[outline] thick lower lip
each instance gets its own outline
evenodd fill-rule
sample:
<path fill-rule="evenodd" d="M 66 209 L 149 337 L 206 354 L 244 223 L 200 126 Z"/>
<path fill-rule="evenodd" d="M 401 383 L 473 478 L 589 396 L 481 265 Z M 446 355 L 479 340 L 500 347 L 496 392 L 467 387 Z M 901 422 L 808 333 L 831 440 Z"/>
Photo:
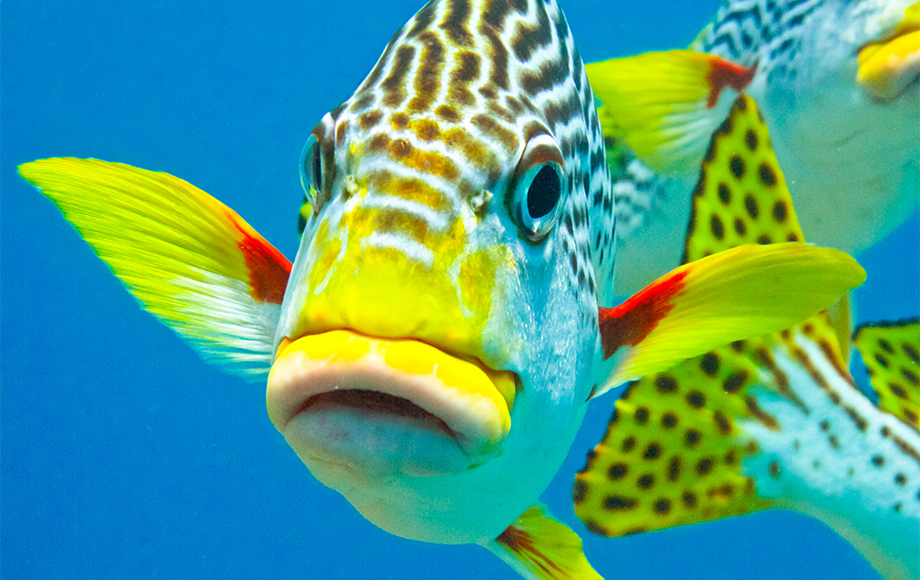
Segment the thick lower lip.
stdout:
<path fill-rule="evenodd" d="M 396 473 L 417 476 L 461 472 L 498 454 L 501 442 L 510 430 L 510 412 L 516 386 L 516 375 L 506 371 L 494 371 L 478 363 L 453 356 L 420 341 L 377 339 L 341 329 L 316 335 L 310 335 L 282 345 L 269 377 L 266 401 L 270 419 L 312 471 L 315 464 L 334 464 L 358 471 Z"/>

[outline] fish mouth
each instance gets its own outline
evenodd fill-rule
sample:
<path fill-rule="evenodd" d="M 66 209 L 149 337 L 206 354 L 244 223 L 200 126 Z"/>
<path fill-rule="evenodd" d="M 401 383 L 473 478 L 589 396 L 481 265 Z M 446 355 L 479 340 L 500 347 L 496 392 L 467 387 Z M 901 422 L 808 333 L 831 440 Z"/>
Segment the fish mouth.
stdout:
<path fill-rule="evenodd" d="M 858 51 L 858 67 L 856 81 L 873 100 L 884 103 L 896 100 L 909 90 L 916 87 L 920 78 L 920 2 L 907 9 L 905 16 L 892 35 L 864 44 Z"/>
<path fill-rule="evenodd" d="M 374 338 L 349 330 L 335 330 L 282 341 L 268 379 L 266 401 L 270 419 L 302 461 L 325 483 L 329 471 L 367 477 L 402 475 L 414 477 L 453 474 L 468 470 L 497 456 L 511 425 L 510 414 L 519 380 L 514 372 L 492 370 L 474 357 L 455 356 L 419 340 Z"/>

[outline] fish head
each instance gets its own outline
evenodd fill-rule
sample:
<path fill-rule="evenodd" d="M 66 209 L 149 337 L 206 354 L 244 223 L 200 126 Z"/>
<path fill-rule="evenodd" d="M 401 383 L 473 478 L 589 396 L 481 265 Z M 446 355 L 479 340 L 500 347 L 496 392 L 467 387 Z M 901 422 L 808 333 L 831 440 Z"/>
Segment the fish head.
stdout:
<path fill-rule="evenodd" d="M 302 177 L 309 207 L 302 213 L 304 230 L 283 302 L 267 396 L 270 419 L 318 480 L 342 493 L 367 519 L 395 535 L 450 544 L 494 538 L 531 504 L 556 472 L 581 421 L 596 361 L 600 359 L 595 290 L 587 246 L 575 242 L 575 221 L 586 221 L 576 199 L 584 197 L 586 164 L 583 154 L 511 80 L 493 54 L 498 48 L 485 36 L 468 38 L 469 47 L 452 46 L 451 31 L 422 25 L 426 8 L 395 37 L 365 81 L 343 105 L 326 114 L 310 135 L 303 152 Z M 576 115 L 595 114 L 566 76 L 557 81 L 575 102 Z"/>

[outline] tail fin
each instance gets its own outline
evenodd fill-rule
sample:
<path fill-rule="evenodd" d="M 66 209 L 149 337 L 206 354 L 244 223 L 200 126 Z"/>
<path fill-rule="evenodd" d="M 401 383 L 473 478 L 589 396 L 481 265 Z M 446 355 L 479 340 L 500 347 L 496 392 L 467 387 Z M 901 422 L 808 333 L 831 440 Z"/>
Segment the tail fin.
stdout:
<path fill-rule="evenodd" d="M 854 334 L 854 342 L 861 355 L 869 373 L 872 385 L 879 397 L 879 407 L 895 416 L 914 430 L 920 432 L 920 319 L 915 318 L 895 322 L 866 324 L 859 326 Z"/>
<path fill-rule="evenodd" d="M 19 165 L 19 174 L 52 201 L 145 309 L 179 334 L 205 358 L 226 366 L 231 371 L 246 375 L 268 371 L 271 361 L 274 332 L 291 266 L 290 262 L 235 212 L 196 187 L 169 174 L 93 159 L 52 158 Z"/>

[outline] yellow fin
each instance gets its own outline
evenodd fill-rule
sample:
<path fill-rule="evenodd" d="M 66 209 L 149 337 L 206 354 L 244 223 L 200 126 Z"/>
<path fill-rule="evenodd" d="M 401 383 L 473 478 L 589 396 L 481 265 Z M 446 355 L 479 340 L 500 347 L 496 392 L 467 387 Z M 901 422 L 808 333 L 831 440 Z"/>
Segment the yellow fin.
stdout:
<path fill-rule="evenodd" d="M 189 183 L 168 174 L 95 159 L 50 158 L 19 165 L 19 174 L 51 199 L 92 248 L 144 307 L 176 332 L 205 357 L 242 374 L 269 370 L 274 330 L 291 265 L 289 261 L 231 209 Z"/>
<path fill-rule="evenodd" d="M 498 537 L 485 546 L 525 578 L 532 580 L 604 580 L 590 564 L 584 554 L 580 537 L 568 527 L 549 516 L 540 505 L 533 505 L 519 517 L 517 521 Z"/>
<path fill-rule="evenodd" d="M 920 367 L 920 319 L 915 318 L 896 322 L 861 325 L 854 334 L 854 343 L 861 354 L 869 373 L 872 385 L 879 396 L 879 407 L 897 417 L 903 422 L 914 429 L 920 432 Z"/>
<path fill-rule="evenodd" d="M 594 94 L 601 102 L 598 113 L 605 137 L 624 140 L 643 161 L 659 173 L 694 171 L 702 158 L 708 138 L 726 115 L 728 106 L 720 97 L 724 88 L 741 91 L 752 79 L 755 69 L 742 67 L 716 56 L 689 50 L 672 50 L 661 52 L 651 52 L 633 56 L 586 64 L 586 70 Z"/>
<path fill-rule="evenodd" d="M 661 278 L 620 306 L 600 311 L 600 332 L 606 356 L 626 346 L 609 381 L 598 393 L 638 377 L 668 369 L 681 361 L 727 343 L 790 327 L 832 304 L 844 293 L 865 281 L 865 271 L 849 255 L 833 249 L 819 248 L 798 242 L 767 245 L 748 244 L 720 252 L 680 267 Z"/>
<path fill-rule="evenodd" d="M 774 353 L 781 351 L 796 361 L 801 354 L 797 339 L 815 343 L 841 376 L 848 377 L 845 359 L 837 342 L 838 324 L 821 311 L 796 327 L 722 346 L 662 373 L 644 376 L 630 386 L 625 396 L 616 402 L 616 409 L 601 443 L 588 456 L 586 467 L 577 475 L 574 490 L 575 511 L 591 531 L 609 537 L 721 518 L 771 507 L 772 501 L 757 495 L 757 481 L 741 471 L 742 460 L 759 452 L 758 441 L 744 430 L 743 424 L 756 422 L 768 431 L 782 429 L 781 421 L 762 410 L 749 388 L 754 385 L 767 389 L 802 410 L 804 405 L 775 361 Z M 695 219 L 688 230 L 684 260 L 707 261 L 743 244 L 803 238 L 786 184 L 770 147 L 769 137 L 752 99 L 742 96 L 734 103 L 730 116 L 714 135 L 692 200 Z M 803 283 L 802 288 L 822 285 L 821 276 Z M 735 175 L 739 162 L 746 170 L 747 179 Z M 718 325 L 708 322 L 697 326 L 703 329 Z M 783 247 L 787 243 L 759 247 Z"/>

